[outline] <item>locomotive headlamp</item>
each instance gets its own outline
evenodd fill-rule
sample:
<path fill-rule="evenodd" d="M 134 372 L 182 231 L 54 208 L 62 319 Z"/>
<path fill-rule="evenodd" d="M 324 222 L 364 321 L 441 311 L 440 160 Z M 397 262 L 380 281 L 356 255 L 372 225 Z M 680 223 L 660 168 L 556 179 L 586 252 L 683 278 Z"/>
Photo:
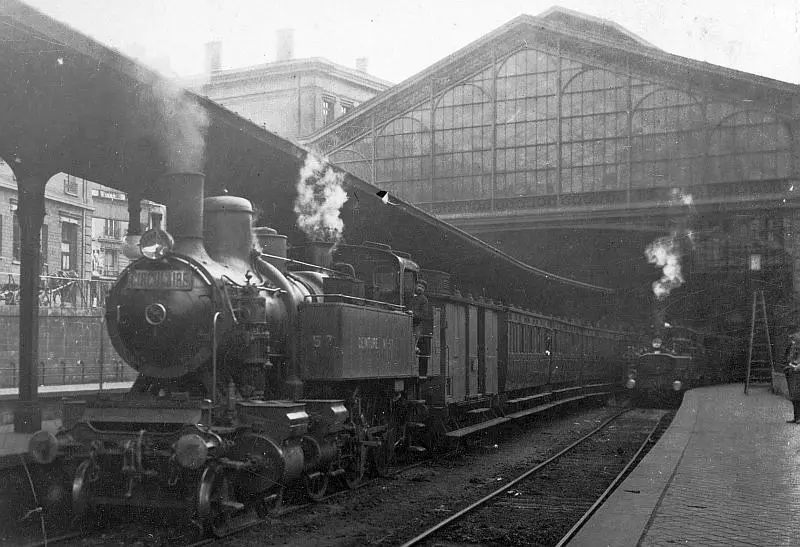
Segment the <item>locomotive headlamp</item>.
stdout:
<path fill-rule="evenodd" d="M 636 384 L 636 382 L 634 378 L 628 378 L 625 385 L 627 389 L 631 389 L 635 388 Z"/>
<path fill-rule="evenodd" d="M 652 347 L 655 349 L 660 349 L 662 345 L 663 341 L 659 338 L 657 337 L 652 340 Z"/>
<path fill-rule="evenodd" d="M 44 430 L 40 430 L 31 437 L 28 447 L 29 454 L 33 461 L 39 464 L 50 464 L 55 460 L 58 454 L 58 442 L 54 434 Z"/>
<path fill-rule="evenodd" d="M 680 391 L 682 388 L 682 382 L 678 380 L 674 380 L 672 384 L 672 389 L 675 391 Z"/>
<path fill-rule="evenodd" d="M 174 240 L 168 232 L 160 229 L 152 229 L 145 232 L 140 238 L 139 247 L 143 255 L 147 258 L 152 260 L 156 260 L 161 258 L 171 251 L 174 245 Z"/>
<path fill-rule="evenodd" d="M 204 465 L 208 455 L 208 448 L 204 439 L 199 434 L 191 433 L 182 436 L 174 445 L 174 450 L 176 459 L 181 466 L 188 469 L 198 469 Z"/>

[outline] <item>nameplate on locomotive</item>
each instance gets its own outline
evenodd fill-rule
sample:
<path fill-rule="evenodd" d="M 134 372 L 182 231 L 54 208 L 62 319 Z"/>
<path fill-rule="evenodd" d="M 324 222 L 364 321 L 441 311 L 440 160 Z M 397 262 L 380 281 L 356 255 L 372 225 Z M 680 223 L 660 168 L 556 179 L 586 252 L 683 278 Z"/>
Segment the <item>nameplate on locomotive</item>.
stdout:
<path fill-rule="evenodd" d="M 193 281 L 191 271 L 187 269 L 182 270 L 134 270 L 128 273 L 127 288 L 132 289 L 152 289 L 191 290 L 193 287 Z"/>

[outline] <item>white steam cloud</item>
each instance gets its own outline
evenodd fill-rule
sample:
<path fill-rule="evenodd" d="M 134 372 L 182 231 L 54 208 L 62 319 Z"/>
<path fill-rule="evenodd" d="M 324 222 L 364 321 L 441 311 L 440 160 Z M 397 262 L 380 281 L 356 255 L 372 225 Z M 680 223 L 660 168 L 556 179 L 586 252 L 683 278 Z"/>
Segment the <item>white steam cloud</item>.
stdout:
<path fill-rule="evenodd" d="M 666 298 L 675 289 L 681 286 L 684 281 L 681 267 L 682 241 L 687 240 L 693 242 L 693 233 L 686 228 L 686 220 L 676 222 L 675 228 L 670 236 L 658 238 L 647 246 L 645 250 L 645 255 L 649 263 L 653 264 L 662 269 L 662 275 L 660 279 L 653 282 L 652 287 L 654 295 L 660 300 Z M 677 206 L 693 207 L 693 197 L 689 194 L 685 194 L 678 189 L 673 189 L 670 205 Z"/>
<path fill-rule="evenodd" d="M 316 157 L 312 154 L 308 154 L 301 170 L 297 186 L 297 197 L 295 201 L 294 210 L 298 219 L 298 225 L 309 238 L 316 241 L 338 242 L 341 238 L 344 226 L 343 221 L 340 216 L 340 210 L 348 198 L 343 186 L 344 175 L 334 170 L 327 162 Z"/>
<path fill-rule="evenodd" d="M 653 282 L 652 286 L 654 294 L 658 299 L 662 299 L 669 295 L 672 290 L 680 286 L 684 281 L 681 270 L 680 257 L 680 248 L 674 236 L 670 236 L 657 239 L 646 247 L 645 253 L 648 262 L 662 268 L 662 277 L 658 280 Z"/>

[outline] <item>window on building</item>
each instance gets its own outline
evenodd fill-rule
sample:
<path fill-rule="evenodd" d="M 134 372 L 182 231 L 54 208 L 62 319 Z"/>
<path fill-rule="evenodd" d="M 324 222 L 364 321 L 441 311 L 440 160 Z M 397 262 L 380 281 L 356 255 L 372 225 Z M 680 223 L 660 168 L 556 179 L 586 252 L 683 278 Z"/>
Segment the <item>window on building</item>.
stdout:
<path fill-rule="evenodd" d="M 102 219 L 103 223 L 102 236 L 106 238 L 121 239 L 124 235 L 125 231 L 127 228 L 127 221 L 123 221 L 115 219 Z"/>
<path fill-rule="evenodd" d="M 118 274 L 118 252 L 114 249 L 104 249 L 104 261 L 103 274 L 109 276 Z"/>
<path fill-rule="evenodd" d="M 345 115 L 352 111 L 354 107 L 353 103 L 347 102 L 341 102 L 340 107 L 341 115 Z"/>
<path fill-rule="evenodd" d="M 323 97 L 322 103 L 323 115 L 323 123 L 327 124 L 328 123 L 334 120 L 335 104 L 335 100 L 330 97 Z"/>
<path fill-rule="evenodd" d="M 61 254 L 61 271 L 77 271 L 77 266 L 78 228 L 77 224 L 62 221 Z"/>
<path fill-rule="evenodd" d="M 77 196 L 79 191 L 79 187 L 78 180 L 76 177 L 69 175 L 65 175 L 64 182 L 64 192 L 70 195 Z"/>
<path fill-rule="evenodd" d="M 0 217 L 0 256 L 2 256 L 2 252 L 3 250 L 2 246 L 3 234 L 2 230 L 3 226 L 3 218 L 1 214 Z"/>
<path fill-rule="evenodd" d="M 13 213 L 13 224 L 12 247 L 12 259 L 18 262 L 21 258 L 20 243 L 20 228 L 18 214 L 16 210 Z"/>
<path fill-rule="evenodd" d="M 41 239 L 40 246 L 41 260 L 41 264 L 44 265 L 48 264 L 49 244 L 48 246 L 49 232 L 49 227 L 47 224 L 43 224 L 41 230 Z"/>

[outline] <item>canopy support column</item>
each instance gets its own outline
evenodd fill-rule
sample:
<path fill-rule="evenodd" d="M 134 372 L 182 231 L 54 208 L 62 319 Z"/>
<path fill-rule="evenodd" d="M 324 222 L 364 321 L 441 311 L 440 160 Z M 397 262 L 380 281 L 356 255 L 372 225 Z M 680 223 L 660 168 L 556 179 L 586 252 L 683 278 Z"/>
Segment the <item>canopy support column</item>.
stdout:
<path fill-rule="evenodd" d="M 20 433 L 32 433 L 42 428 L 41 407 L 38 400 L 38 376 L 37 371 L 39 322 L 38 303 L 41 263 L 40 251 L 41 247 L 41 230 L 45 213 L 45 185 L 52 174 L 12 164 L 18 186 L 18 205 L 17 216 L 20 227 L 20 246 L 21 264 L 20 268 L 19 333 L 19 402 L 14 414 L 14 431 Z"/>

